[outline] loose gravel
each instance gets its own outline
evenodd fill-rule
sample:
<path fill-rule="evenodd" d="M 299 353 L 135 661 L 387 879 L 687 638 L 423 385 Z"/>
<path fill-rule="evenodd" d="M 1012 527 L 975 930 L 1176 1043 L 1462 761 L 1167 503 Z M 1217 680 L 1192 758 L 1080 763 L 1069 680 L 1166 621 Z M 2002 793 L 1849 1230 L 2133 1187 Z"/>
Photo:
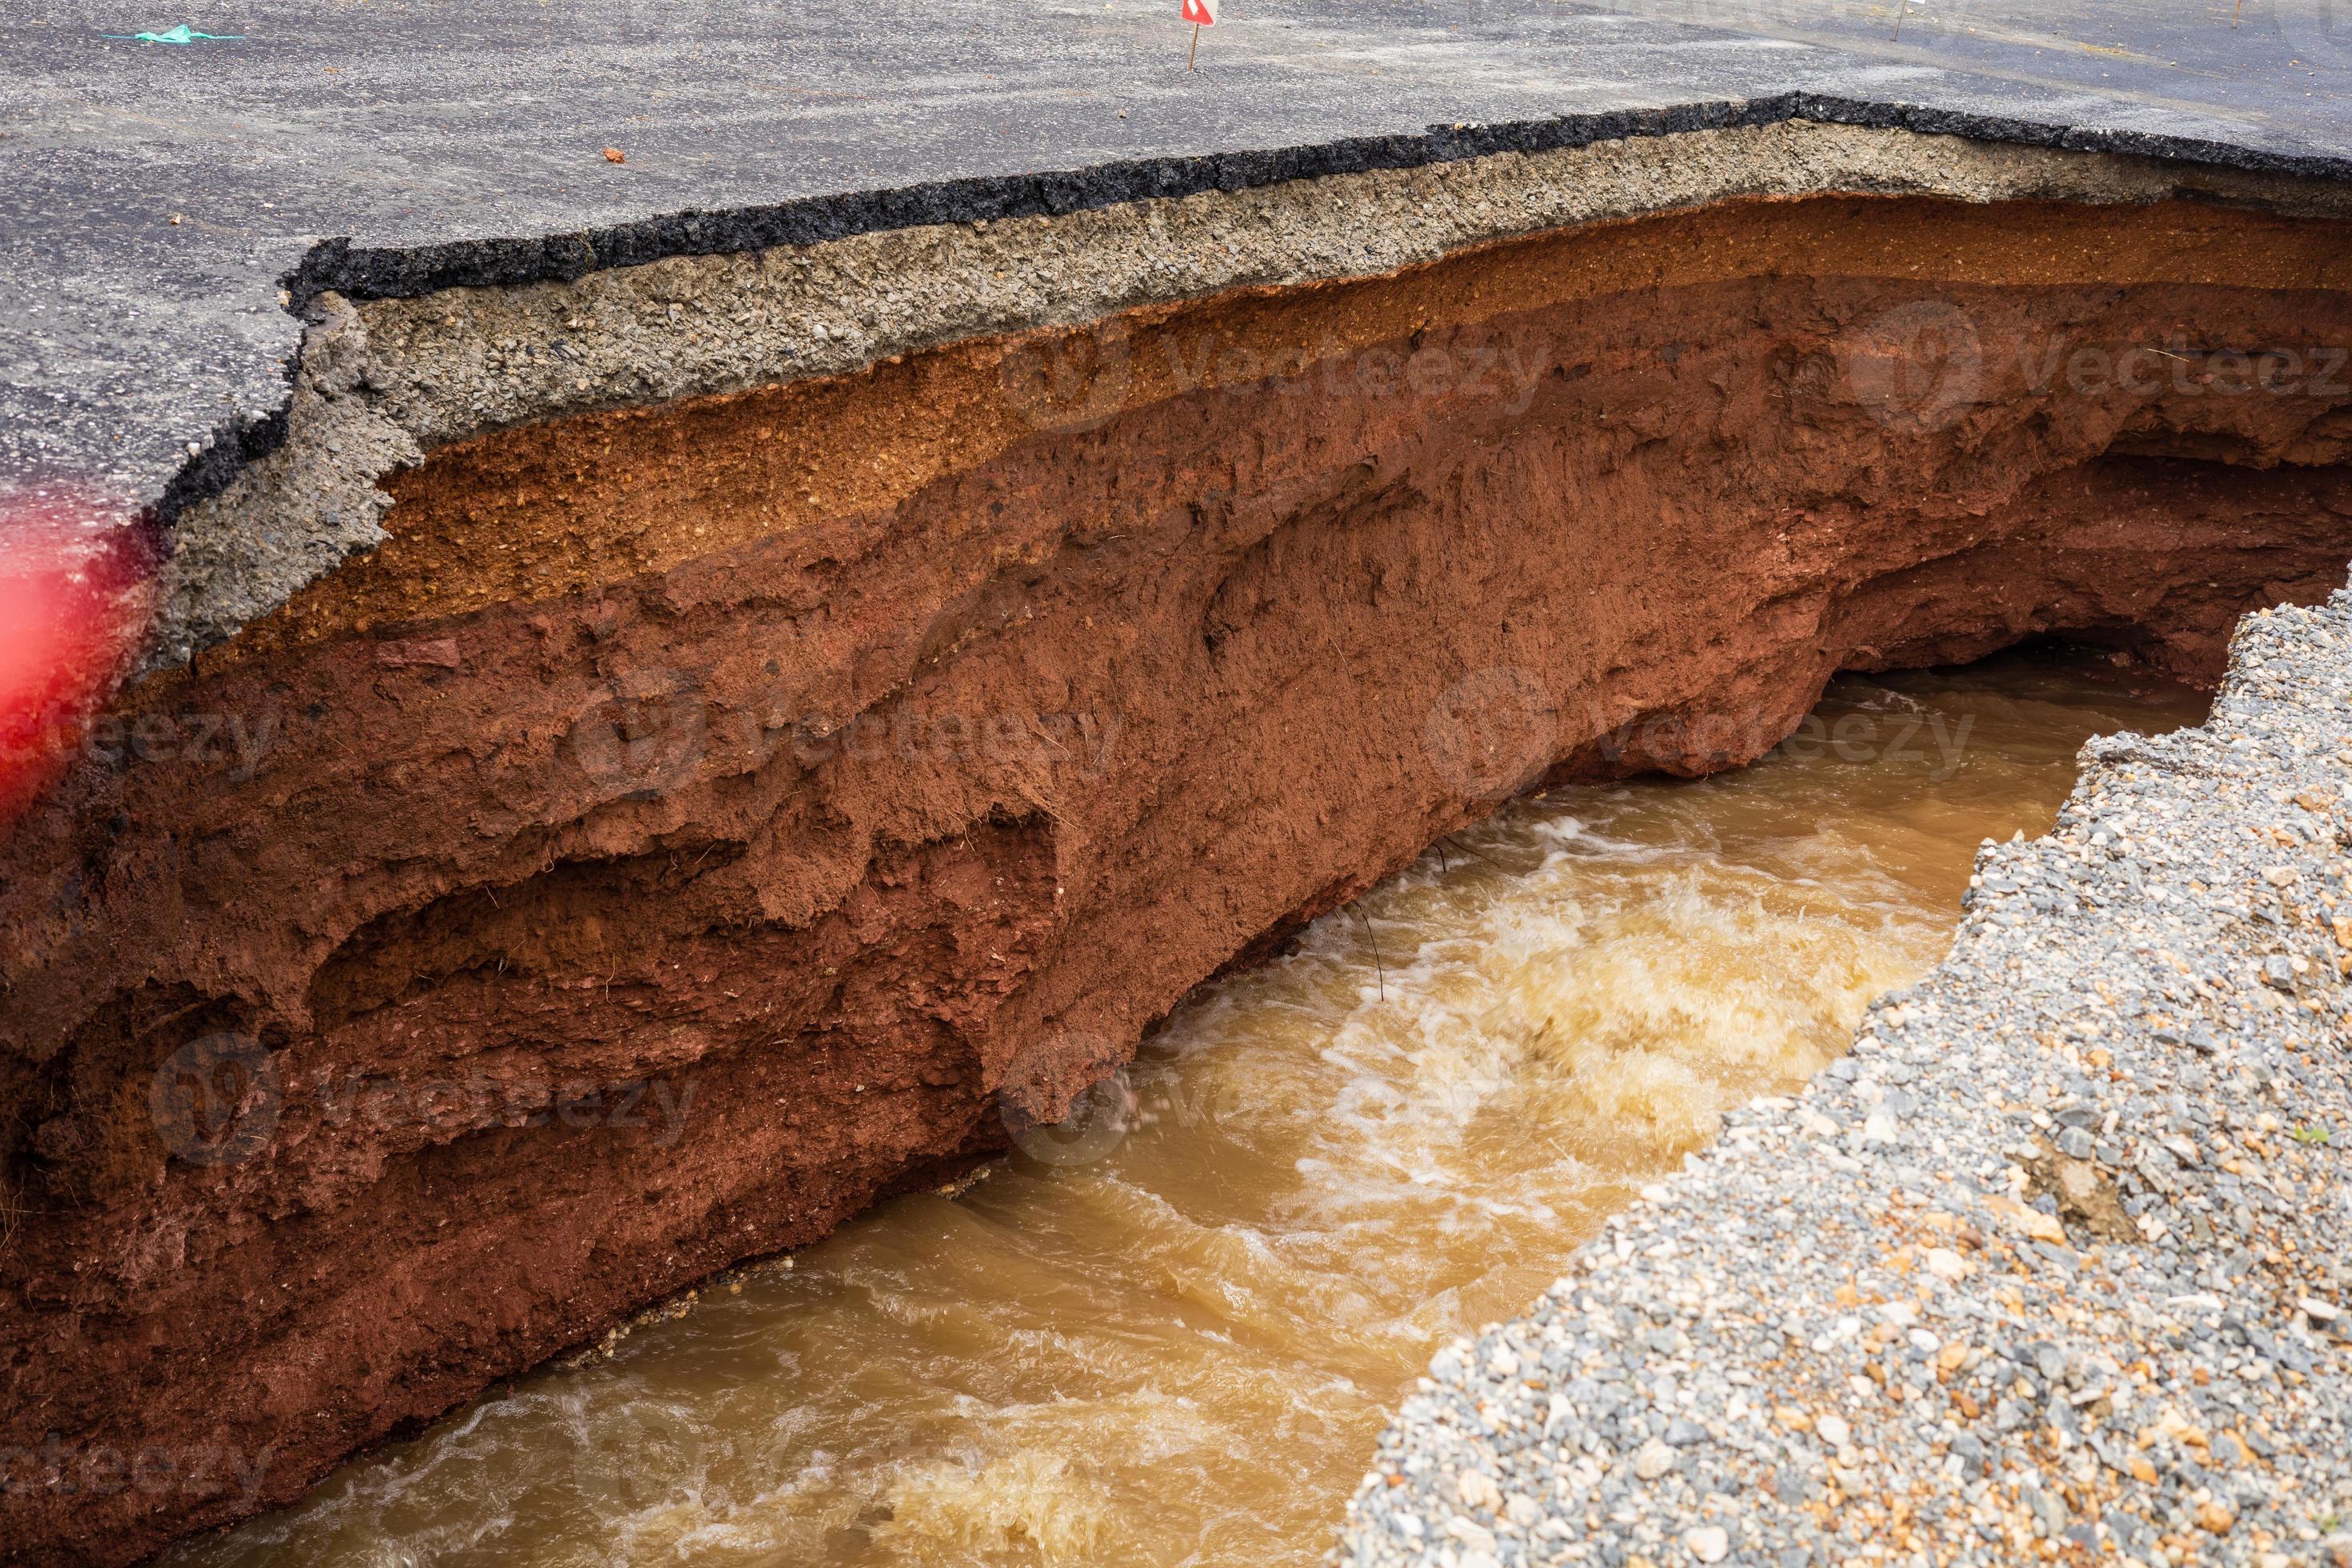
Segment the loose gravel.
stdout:
<path fill-rule="evenodd" d="M 1983 846 L 1952 955 L 1916 987 L 1873 1005 L 1851 1051 L 1796 1097 L 1762 1099 L 1727 1118 L 1720 1140 L 1612 1221 L 1525 1317 L 1444 1348 L 1381 1439 L 1329 1560 L 1334 1564 L 1773 1564 L 2208 1562 L 2352 1566 L 2352 1193 L 2344 1177 L 2352 1129 L 2352 590 L 2320 606 L 2248 616 L 2209 723 L 2156 740 L 2126 734 L 2089 742 L 2079 784 L 2047 838 Z"/>

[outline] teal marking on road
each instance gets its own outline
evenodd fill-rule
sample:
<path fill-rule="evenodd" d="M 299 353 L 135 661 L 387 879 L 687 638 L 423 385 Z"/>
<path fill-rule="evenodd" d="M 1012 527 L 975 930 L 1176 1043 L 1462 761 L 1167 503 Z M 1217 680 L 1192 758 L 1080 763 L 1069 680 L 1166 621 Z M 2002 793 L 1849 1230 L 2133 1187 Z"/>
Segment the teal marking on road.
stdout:
<path fill-rule="evenodd" d="M 202 40 L 228 41 L 242 39 L 245 35 L 215 35 L 194 31 L 185 24 L 180 24 L 165 32 L 142 32 L 133 35 L 101 35 L 108 38 L 179 46 L 187 46 Z"/>

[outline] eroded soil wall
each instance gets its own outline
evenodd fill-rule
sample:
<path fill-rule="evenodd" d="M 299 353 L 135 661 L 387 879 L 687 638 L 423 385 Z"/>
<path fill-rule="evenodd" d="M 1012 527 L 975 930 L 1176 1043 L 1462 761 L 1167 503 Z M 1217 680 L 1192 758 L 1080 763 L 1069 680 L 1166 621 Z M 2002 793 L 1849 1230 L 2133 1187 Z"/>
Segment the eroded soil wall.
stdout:
<path fill-rule="evenodd" d="M 397 478 L 390 541 L 181 672 L 138 686 L 57 796 L 0 848 L 0 1088 L 10 1236 L 0 1275 L 0 1537 L 28 1560 L 116 1559 L 296 1493 L 352 1447 L 435 1414 L 732 1260 L 808 1242 L 892 1188 L 940 1178 L 1003 1146 L 1006 1116 L 1050 1116 L 1186 991 L 1539 779 L 1735 765 L 1785 734 L 1836 668 L 1946 662 L 2059 631 L 2208 679 L 2242 609 L 2325 597 L 2352 557 L 2352 237 L 2339 225 L 2182 204 L 2129 210 L 1828 198 L 1726 206 L 1504 244 L 1390 278 L 1154 308 L 1095 328 L 947 347 L 834 380 L 488 432 Z"/>

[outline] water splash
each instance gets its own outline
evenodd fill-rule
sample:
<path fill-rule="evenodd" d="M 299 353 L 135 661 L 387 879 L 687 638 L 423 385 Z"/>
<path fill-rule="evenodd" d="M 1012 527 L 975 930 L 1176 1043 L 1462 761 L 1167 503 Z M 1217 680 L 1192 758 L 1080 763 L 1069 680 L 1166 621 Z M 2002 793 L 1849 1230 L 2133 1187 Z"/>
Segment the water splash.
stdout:
<path fill-rule="evenodd" d="M 345 1469 L 300 1508 L 180 1553 L 183 1563 L 377 1563 L 393 1549 L 445 1565 L 695 1563 L 1251 1568 L 1318 1563 L 1385 1414 L 1444 1340 L 1519 1309 L 1627 1194 L 1710 1135 L 1725 1108 L 1802 1080 L 1843 1047 L 1869 997 L 1910 982 L 1944 951 L 1978 839 L 2045 828 L 2089 733 L 2195 721 L 2197 699 L 2016 662 L 1970 672 L 1840 683 L 1822 717 L 1851 720 L 1846 747 L 1797 745 L 1737 775 L 1571 791 L 1516 805 L 1307 932 L 1291 954 L 1196 994 L 1146 1046 L 1129 1076 L 1142 1123 L 1092 1163 L 1014 1163 L 962 1200 L 903 1198 L 802 1256 L 798 1268 L 629 1341 L 613 1363 L 538 1376 L 423 1438 Z M 1933 716 L 1964 745 L 1903 744 Z"/>

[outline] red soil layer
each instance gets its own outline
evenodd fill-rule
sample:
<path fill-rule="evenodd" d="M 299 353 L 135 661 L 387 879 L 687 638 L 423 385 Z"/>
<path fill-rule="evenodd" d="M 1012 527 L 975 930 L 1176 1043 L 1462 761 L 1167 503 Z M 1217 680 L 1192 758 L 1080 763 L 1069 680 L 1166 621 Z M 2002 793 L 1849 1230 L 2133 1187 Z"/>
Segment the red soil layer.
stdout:
<path fill-rule="evenodd" d="M 1389 279 L 1149 311 L 1118 333 L 953 347 L 837 382 L 508 431 L 445 450 L 396 483 L 395 542 L 182 675 L 136 688 L 63 786 L 0 850 L 0 1161 L 9 1184 L 0 1282 L 0 1540 L 12 1562 L 118 1561 L 296 1494 L 354 1447 L 441 1411 L 727 1263 L 813 1241 L 883 1193 L 941 1177 L 1004 1146 L 1003 1113 L 1050 1116 L 1184 993 L 1539 779 L 1735 765 L 1784 735 L 1837 669 L 1953 661 L 2059 630 L 2210 679 L 2242 610 L 2325 596 L 2352 554 L 2352 303 L 2312 279 L 2352 252 L 2338 228 L 2197 210 L 2181 226 L 2256 235 L 2202 272 L 2067 277 L 2046 237 L 2109 216 L 1846 202 L 1725 212 L 1528 243 Z M 1618 277 L 1672 226 L 1708 255 L 1811 224 L 1822 241 L 1950 258 L 1965 284 L 1727 265 L 1712 279 Z"/>

